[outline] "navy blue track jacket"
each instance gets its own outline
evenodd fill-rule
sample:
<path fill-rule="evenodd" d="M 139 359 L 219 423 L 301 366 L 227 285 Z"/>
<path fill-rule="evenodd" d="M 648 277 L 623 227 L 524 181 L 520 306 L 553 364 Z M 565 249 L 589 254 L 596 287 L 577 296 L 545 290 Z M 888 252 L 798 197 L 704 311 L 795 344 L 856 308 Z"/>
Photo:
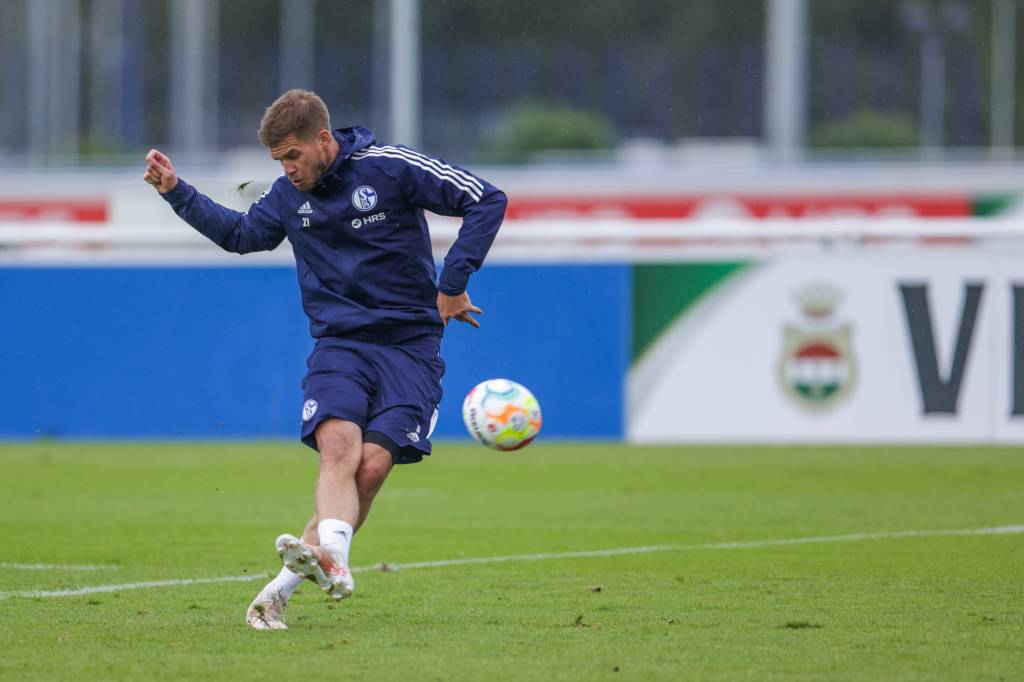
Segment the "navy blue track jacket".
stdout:
<path fill-rule="evenodd" d="M 287 236 L 293 247 L 304 309 L 310 320 L 312 337 L 337 336 L 381 343 L 396 343 L 424 333 L 440 334 L 443 328 L 436 304 L 437 290 L 452 296 L 465 292 L 470 275 L 479 269 L 503 220 L 507 199 L 502 191 L 460 168 L 403 147 L 376 145 L 373 133 L 362 127 L 338 129 L 333 133 L 340 146 L 340 153 L 309 194 L 299 191 L 283 174 L 244 214 L 219 205 L 179 178 L 178 186 L 163 195 L 180 218 L 227 251 L 240 253 L 275 249 Z M 424 209 L 443 215 L 463 217 L 460 233 L 446 256 L 438 285 Z"/>

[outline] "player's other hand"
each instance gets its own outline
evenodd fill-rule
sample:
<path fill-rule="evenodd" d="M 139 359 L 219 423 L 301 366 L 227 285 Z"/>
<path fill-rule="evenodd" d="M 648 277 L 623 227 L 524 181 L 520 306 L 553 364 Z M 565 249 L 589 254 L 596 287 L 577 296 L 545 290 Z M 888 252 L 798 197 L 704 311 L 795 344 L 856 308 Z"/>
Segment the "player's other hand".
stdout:
<path fill-rule="evenodd" d="M 447 325 L 449 320 L 453 319 L 468 323 L 476 328 L 481 327 L 479 323 L 470 313 L 483 314 L 482 309 L 473 305 L 467 293 L 463 293 L 455 296 L 450 296 L 439 292 L 437 300 L 438 309 L 443 323 Z"/>
<path fill-rule="evenodd" d="M 162 194 L 173 190 L 178 182 L 178 177 L 169 158 L 158 150 L 152 148 L 146 156 L 146 171 L 143 178 L 146 182 L 152 185 Z"/>

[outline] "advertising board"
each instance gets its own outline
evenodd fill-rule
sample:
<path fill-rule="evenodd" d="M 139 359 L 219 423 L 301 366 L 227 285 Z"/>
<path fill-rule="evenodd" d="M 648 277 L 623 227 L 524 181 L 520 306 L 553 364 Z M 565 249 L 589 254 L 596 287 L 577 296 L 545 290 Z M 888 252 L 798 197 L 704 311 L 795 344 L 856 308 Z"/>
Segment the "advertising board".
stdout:
<path fill-rule="evenodd" d="M 814 255 L 755 262 L 689 263 L 635 266 L 634 357 L 628 381 L 629 439 L 635 442 L 710 441 L 883 441 L 887 442 L 1024 441 L 1024 266 L 1017 255 L 975 250 L 934 251 L 926 253 Z"/>

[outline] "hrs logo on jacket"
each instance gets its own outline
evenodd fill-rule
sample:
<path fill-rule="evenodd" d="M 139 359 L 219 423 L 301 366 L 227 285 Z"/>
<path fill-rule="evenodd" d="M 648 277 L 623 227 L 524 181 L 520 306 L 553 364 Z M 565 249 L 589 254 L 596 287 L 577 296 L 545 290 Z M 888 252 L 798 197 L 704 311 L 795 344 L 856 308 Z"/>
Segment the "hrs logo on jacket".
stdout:
<path fill-rule="evenodd" d="M 371 210 L 376 206 L 378 198 L 377 192 L 370 186 L 363 185 L 356 188 L 351 195 L 351 201 L 354 206 L 361 211 L 366 212 Z"/>
<path fill-rule="evenodd" d="M 367 216 L 363 218 L 356 218 L 352 220 L 351 224 L 354 229 L 358 229 L 364 225 L 369 225 L 386 219 L 386 213 L 382 212 L 376 214 Z"/>

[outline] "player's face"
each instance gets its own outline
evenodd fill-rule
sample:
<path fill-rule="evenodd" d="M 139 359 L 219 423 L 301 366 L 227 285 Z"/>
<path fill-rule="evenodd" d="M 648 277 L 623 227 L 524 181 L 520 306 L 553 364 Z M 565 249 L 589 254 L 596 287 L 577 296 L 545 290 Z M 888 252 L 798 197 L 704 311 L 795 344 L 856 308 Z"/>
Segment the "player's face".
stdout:
<path fill-rule="evenodd" d="M 326 170 L 329 164 L 327 164 L 330 135 L 329 131 L 321 130 L 313 142 L 302 140 L 292 134 L 270 150 L 273 159 L 280 162 L 287 177 L 298 190 L 305 192 L 312 191 L 321 176 Z"/>

